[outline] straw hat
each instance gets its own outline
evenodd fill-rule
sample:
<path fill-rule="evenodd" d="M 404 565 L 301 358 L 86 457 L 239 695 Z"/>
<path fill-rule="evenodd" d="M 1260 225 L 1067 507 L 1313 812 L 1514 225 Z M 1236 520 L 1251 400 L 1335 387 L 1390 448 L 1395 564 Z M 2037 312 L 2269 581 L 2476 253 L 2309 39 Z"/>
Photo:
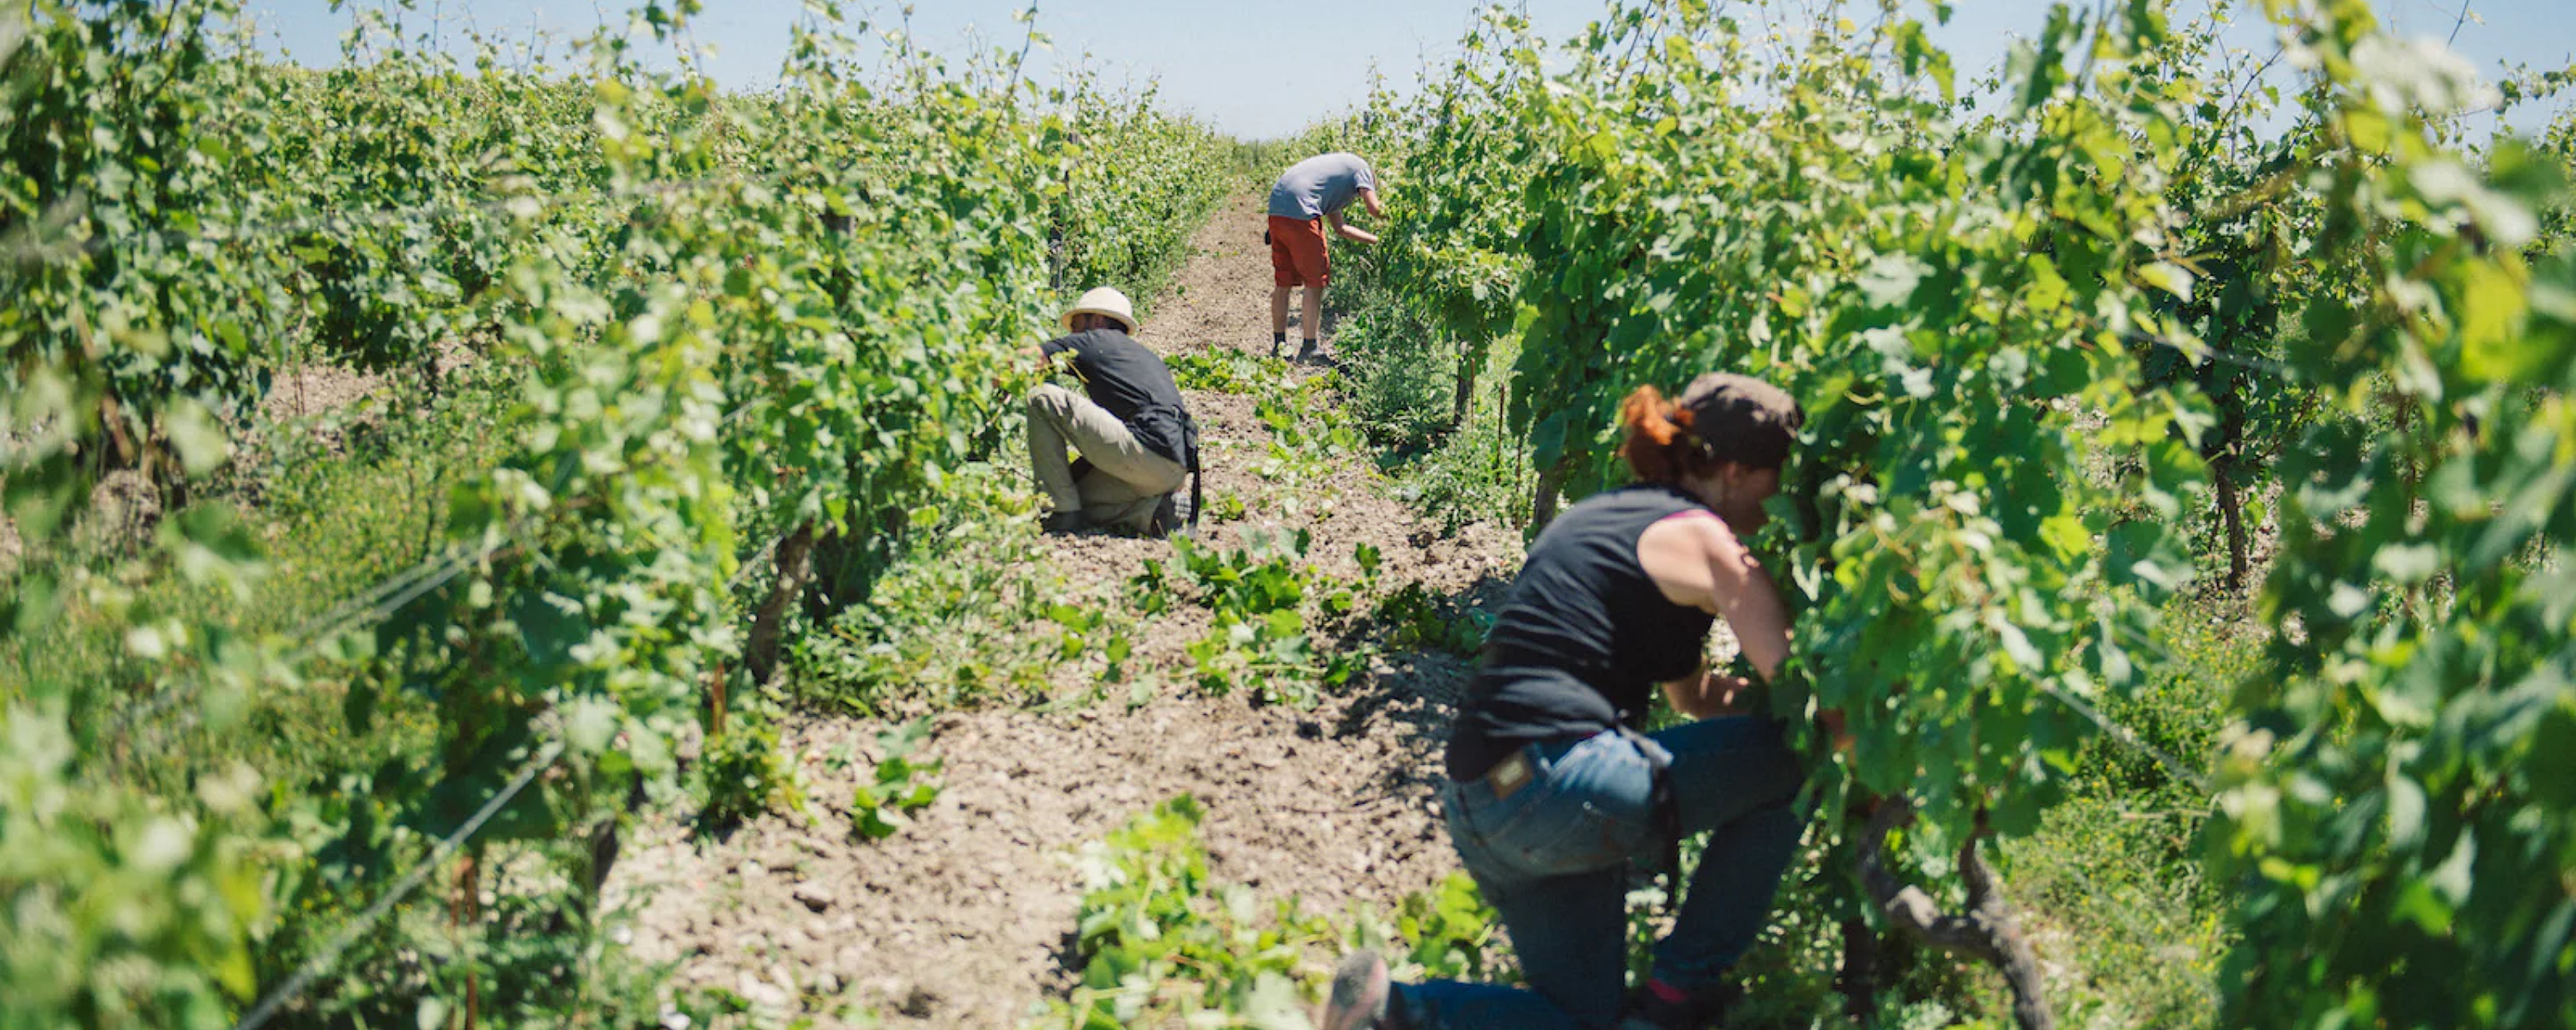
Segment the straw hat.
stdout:
<path fill-rule="evenodd" d="M 1138 326 L 1129 299 L 1117 289 L 1099 286 L 1084 293 L 1063 317 L 1065 328 L 1070 332 L 1074 316 L 1082 314 L 1101 315 L 1116 319 L 1132 334 Z"/>

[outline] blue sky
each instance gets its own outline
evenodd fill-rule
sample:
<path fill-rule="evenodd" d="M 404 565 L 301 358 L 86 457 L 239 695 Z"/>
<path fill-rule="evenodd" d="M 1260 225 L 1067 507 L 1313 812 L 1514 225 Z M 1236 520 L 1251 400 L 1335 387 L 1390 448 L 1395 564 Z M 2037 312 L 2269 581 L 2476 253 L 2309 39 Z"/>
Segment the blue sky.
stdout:
<path fill-rule="evenodd" d="M 1084 61 L 1112 80 L 1159 80 L 1167 105 L 1208 118 L 1226 132 L 1252 139 L 1281 136 L 1361 99 L 1373 66 L 1402 87 L 1427 60 L 1437 67 L 1472 21 L 1477 0 L 1301 0 L 1295 3 L 1249 3 L 1236 0 L 1041 0 L 1037 24 L 1055 40 L 1044 62 Z M 2576 18 L 2565 0 L 2468 0 L 2473 20 L 2459 28 L 2455 49 L 2492 74 L 2502 61 L 2561 68 L 2576 60 Z M 714 49 L 705 68 L 727 87 L 756 88 L 772 80 L 804 0 L 707 0 L 694 32 L 698 45 Z M 523 40 L 533 31 L 569 39 L 592 31 L 604 11 L 623 12 L 632 0 L 414 0 L 418 9 L 404 16 L 416 32 L 438 20 L 452 43 L 470 29 Z M 1998 61 L 2015 35 L 2033 32 L 2044 22 L 2043 0 L 1958 0 L 1952 22 L 1935 33 L 1963 74 Z M 264 34 L 301 63 L 335 63 L 353 14 L 331 11 L 328 0 L 247 0 Z M 941 49 L 960 50 L 975 38 L 1018 41 L 1022 31 L 1013 16 L 1026 0 L 918 0 L 910 17 L 915 36 Z M 2382 17 L 2405 34 L 2447 36 L 2459 15 L 2459 0 L 2378 0 Z M 1603 10 L 1603 0 L 1521 0 L 1540 34 L 1554 41 L 1579 30 Z M 848 7 L 882 27 L 903 19 L 898 0 L 877 0 Z M 2271 36 L 2248 14 L 2239 36 L 2243 45 L 2269 52 Z M 2543 111 L 2513 118 L 2516 128 L 2532 129 L 2546 120 Z"/>

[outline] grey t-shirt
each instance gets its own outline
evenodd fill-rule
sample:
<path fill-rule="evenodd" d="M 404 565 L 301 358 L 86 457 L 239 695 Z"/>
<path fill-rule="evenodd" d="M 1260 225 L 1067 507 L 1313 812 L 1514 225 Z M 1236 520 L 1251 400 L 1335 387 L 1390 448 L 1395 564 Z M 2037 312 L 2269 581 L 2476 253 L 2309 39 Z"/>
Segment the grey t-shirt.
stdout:
<path fill-rule="evenodd" d="M 1269 198 L 1268 213 L 1273 216 L 1310 219 L 1338 213 L 1350 203 L 1360 189 L 1376 190 L 1373 171 L 1363 159 L 1347 152 L 1334 152 L 1307 159 L 1291 167 L 1275 183 Z"/>

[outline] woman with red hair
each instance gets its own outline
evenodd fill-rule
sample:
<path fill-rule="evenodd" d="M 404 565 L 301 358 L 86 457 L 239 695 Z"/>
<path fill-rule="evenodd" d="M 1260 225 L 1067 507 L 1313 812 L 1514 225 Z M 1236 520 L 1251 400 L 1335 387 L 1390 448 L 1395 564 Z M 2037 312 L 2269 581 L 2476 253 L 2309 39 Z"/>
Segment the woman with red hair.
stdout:
<path fill-rule="evenodd" d="M 1342 962 L 1321 1020 L 1323 1029 L 1700 1027 L 1716 1022 L 1732 992 L 1731 967 L 1759 933 L 1802 826 L 1791 805 L 1806 772 L 1774 719 L 1735 713 L 1751 683 L 1704 667 L 1705 638 L 1716 617 L 1725 617 L 1750 665 L 1767 681 L 1789 656 L 1788 620 L 1774 584 L 1743 541 L 1761 526 L 1804 415 L 1786 392 L 1745 376 L 1713 373 L 1698 378 L 1674 401 L 1644 386 L 1623 403 L 1624 457 L 1638 482 L 1573 504 L 1536 539 L 1492 630 L 1452 732 L 1443 800 L 1452 843 L 1509 932 L 1529 989 L 1455 982 L 1391 985 L 1380 957 L 1361 951 Z M 1671 933 L 1656 946 L 1651 979 L 1632 994 L 1625 986 L 1626 874 L 1632 859 L 1666 854 L 1682 835 L 1711 834 Z M 1657 688 L 1674 710 L 1696 721 L 1650 734 L 1640 729 Z"/>

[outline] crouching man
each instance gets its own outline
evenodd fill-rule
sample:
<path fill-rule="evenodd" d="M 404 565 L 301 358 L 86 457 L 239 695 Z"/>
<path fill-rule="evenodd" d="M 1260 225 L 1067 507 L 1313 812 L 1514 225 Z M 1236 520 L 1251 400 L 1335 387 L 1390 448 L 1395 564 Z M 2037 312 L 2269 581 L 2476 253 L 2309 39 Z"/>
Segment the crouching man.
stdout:
<path fill-rule="evenodd" d="M 1115 289 L 1099 288 L 1087 291 L 1063 318 L 1068 333 L 1039 346 L 1048 362 L 1068 354 L 1071 372 L 1085 385 L 1081 394 L 1050 383 L 1037 388 L 1028 399 L 1027 430 L 1034 476 L 1054 507 L 1044 526 L 1050 532 L 1072 532 L 1095 527 L 1125 533 L 1167 533 L 1178 529 L 1174 494 L 1196 469 L 1196 431 L 1171 373 L 1160 357 L 1130 337 L 1136 326 L 1129 299 Z M 1068 460 L 1068 444 L 1083 457 L 1080 464 Z"/>

